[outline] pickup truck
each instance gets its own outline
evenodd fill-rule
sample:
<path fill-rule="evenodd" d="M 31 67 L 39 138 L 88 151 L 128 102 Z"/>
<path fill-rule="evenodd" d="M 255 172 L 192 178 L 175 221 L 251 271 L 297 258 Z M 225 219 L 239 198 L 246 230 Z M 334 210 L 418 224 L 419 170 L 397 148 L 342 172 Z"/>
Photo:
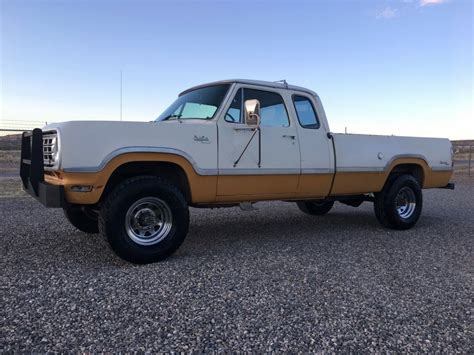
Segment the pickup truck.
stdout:
<path fill-rule="evenodd" d="M 23 133 L 20 174 L 24 189 L 46 206 L 62 208 L 71 224 L 85 233 L 103 233 L 114 251 L 122 258 L 134 263 L 148 263 L 162 260 L 178 249 L 187 234 L 189 222 L 189 207 L 204 208 L 236 206 L 252 211 L 254 201 L 279 200 L 295 202 L 301 211 L 316 217 L 328 213 L 336 201 L 356 207 L 365 201 L 373 202 L 376 217 L 383 226 L 400 230 L 411 228 L 419 219 L 423 203 L 422 188 L 455 188 L 450 181 L 453 170 L 453 149 L 448 139 L 342 134 L 331 133 L 321 101 L 316 92 L 282 82 L 271 82 L 248 80 L 226 80 L 197 86 L 184 91 L 155 121 L 146 122 L 75 121 L 52 124 Z"/>

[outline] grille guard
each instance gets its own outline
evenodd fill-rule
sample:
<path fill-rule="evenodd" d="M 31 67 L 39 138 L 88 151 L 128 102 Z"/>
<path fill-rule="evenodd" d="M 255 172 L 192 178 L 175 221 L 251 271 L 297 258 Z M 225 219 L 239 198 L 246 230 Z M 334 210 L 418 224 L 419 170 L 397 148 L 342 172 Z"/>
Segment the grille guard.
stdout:
<path fill-rule="evenodd" d="M 49 184 L 44 181 L 44 174 L 43 141 L 43 133 L 41 129 L 36 128 L 31 132 L 23 132 L 22 137 L 21 146 L 20 175 L 24 190 L 47 207 L 60 207 L 64 206 L 64 187 L 60 185 L 55 185 Z"/>

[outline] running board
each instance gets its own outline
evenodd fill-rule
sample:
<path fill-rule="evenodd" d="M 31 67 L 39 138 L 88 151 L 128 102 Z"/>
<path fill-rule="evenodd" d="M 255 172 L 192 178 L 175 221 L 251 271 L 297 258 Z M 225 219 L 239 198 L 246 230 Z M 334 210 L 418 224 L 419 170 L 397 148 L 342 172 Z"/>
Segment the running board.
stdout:
<path fill-rule="evenodd" d="M 449 183 L 445 186 L 439 188 L 446 189 L 454 190 L 455 188 L 455 184 L 453 183 Z"/>

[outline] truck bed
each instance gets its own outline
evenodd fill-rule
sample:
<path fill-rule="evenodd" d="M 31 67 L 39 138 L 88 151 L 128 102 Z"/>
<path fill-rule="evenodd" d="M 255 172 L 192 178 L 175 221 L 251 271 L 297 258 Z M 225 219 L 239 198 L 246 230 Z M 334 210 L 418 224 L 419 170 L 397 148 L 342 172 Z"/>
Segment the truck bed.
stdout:
<path fill-rule="evenodd" d="M 424 188 L 437 187 L 443 187 L 448 183 L 451 175 L 452 167 L 451 142 L 447 139 L 387 136 L 352 134 L 333 134 L 336 156 L 336 176 L 331 195 L 376 192 L 381 190 L 387 176 L 396 165 L 407 164 L 419 164 L 422 168 L 420 182 Z"/>

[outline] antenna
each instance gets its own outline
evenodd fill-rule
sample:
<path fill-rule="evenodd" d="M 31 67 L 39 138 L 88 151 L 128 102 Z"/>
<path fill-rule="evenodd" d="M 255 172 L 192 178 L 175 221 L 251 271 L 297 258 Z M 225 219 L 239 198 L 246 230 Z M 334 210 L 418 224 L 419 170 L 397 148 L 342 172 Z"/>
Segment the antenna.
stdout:
<path fill-rule="evenodd" d="M 122 97 L 122 91 L 123 93 L 122 86 L 122 68 L 120 71 L 120 121 L 122 121 L 122 111 L 123 113 L 122 106 L 123 106 L 122 103 L 123 102 Z"/>
<path fill-rule="evenodd" d="M 288 84 L 286 80 L 284 79 L 280 80 L 275 81 L 275 83 L 282 83 L 287 90 L 288 88 Z"/>

